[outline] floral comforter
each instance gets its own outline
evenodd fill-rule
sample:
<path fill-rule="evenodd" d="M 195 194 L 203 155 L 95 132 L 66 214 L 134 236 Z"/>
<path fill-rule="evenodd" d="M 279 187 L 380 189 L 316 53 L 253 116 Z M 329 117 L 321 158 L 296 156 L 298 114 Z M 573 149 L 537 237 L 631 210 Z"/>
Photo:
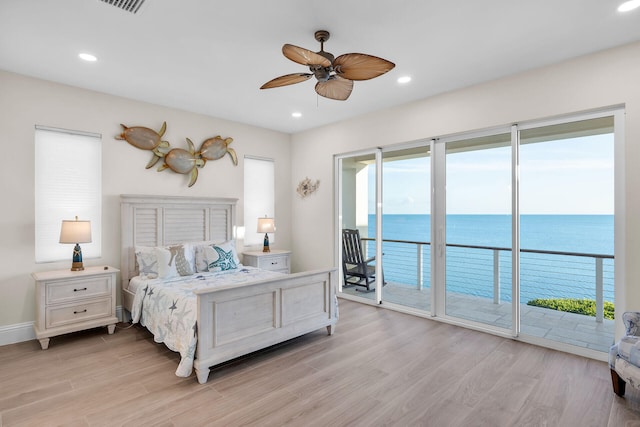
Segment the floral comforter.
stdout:
<path fill-rule="evenodd" d="M 228 271 L 200 273 L 189 276 L 178 277 L 167 279 L 152 279 L 146 280 L 137 288 L 132 307 L 132 323 L 139 323 L 147 328 L 154 336 L 154 340 L 159 343 L 163 343 L 170 349 L 180 353 L 181 361 L 176 371 L 176 376 L 187 377 L 192 373 L 197 341 L 197 302 L 194 290 L 233 284 L 239 284 L 281 276 L 280 273 L 243 266 L 237 269 Z"/>

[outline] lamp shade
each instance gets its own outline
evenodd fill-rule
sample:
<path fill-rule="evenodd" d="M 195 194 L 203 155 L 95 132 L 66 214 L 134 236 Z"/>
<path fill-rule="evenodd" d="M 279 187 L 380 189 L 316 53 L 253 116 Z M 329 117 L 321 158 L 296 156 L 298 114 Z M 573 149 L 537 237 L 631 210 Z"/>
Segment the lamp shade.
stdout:
<path fill-rule="evenodd" d="M 262 233 L 271 233 L 275 232 L 275 223 L 273 218 L 263 217 L 259 218 L 258 219 L 258 225 L 257 232 Z"/>
<path fill-rule="evenodd" d="M 78 220 L 76 216 L 76 220 L 63 220 L 61 228 L 59 243 L 69 244 L 82 243 L 89 243 L 92 241 L 91 234 L 91 228 L 90 221 L 86 220 Z"/>

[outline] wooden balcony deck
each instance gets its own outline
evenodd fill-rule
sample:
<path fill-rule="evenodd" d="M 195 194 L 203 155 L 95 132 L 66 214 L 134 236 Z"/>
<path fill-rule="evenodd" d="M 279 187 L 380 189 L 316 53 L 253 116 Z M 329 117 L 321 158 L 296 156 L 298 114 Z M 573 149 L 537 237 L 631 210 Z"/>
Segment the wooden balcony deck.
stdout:
<path fill-rule="evenodd" d="M 607 353 L 614 340 L 614 321 L 605 319 L 602 323 L 597 323 L 594 317 L 530 306 L 522 304 L 520 308 L 521 312 L 521 330 L 522 334 L 538 337 Z M 456 293 L 448 292 L 446 309 L 448 315 L 455 317 L 504 328 L 511 328 L 511 303 L 494 304 L 493 300 L 485 298 Z M 413 286 L 390 282 L 383 289 L 383 301 L 417 309 L 426 312 L 430 312 L 430 288 L 426 287 L 420 290 Z M 375 292 L 361 292 L 352 287 L 342 289 L 344 293 L 370 299 L 375 299 Z"/>

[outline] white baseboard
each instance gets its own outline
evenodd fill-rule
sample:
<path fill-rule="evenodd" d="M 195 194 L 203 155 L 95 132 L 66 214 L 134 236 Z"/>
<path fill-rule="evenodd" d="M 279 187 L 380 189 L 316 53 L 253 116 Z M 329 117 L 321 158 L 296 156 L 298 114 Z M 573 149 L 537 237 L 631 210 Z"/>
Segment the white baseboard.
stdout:
<path fill-rule="evenodd" d="M 26 322 L 24 323 L 4 326 L 0 326 L 0 346 L 22 342 L 36 339 L 35 338 L 35 333 L 33 327 L 34 322 Z"/>
<path fill-rule="evenodd" d="M 4 326 L 0 326 L 0 346 L 33 340 L 36 339 L 34 330 L 33 329 L 34 322 L 26 322 L 24 323 Z M 116 306 L 116 317 L 121 321 L 123 321 L 123 310 L 122 306 Z"/>

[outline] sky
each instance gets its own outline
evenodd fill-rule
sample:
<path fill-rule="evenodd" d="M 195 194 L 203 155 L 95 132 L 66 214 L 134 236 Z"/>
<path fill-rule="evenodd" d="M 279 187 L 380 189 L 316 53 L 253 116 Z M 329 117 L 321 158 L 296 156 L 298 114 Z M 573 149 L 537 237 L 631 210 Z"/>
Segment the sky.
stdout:
<path fill-rule="evenodd" d="M 612 215 L 614 210 L 614 171 L 613 134 L 606 134 L 522 145 L 520 149 L 520 214 L 603 214 Z M 511 214 L 511 147 L 503 147 L 447 154 L 447 214 Z M 430 157 L 383 163 L 383 208 L 385 214 L 428 214 L 430 210 Z M 369 212 L 374 214 L 374 167 L 369 168 Z"/>

